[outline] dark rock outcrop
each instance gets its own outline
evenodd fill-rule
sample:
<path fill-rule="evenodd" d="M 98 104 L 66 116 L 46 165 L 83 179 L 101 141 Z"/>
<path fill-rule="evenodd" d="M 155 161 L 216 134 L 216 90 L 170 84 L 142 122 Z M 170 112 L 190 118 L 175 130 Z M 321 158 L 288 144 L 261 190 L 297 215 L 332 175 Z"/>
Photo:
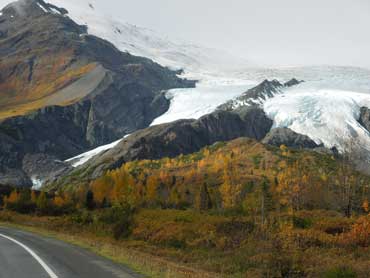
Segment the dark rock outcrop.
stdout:
<path fill-rule="evenodd" d="M 43 154 L 27 154 L 23 160 L 23 169 L 26 174 L 34 180 L 39 181 L 40 185 L 47 180 L 52 181 L 73 169 L 68 163 L 59 160 L 58 158 Z"/>
<path fill-rule="evenodd" d="M 292 87 L 304 82 L 303 80 L 300 81 L 295 78 L 292 78 L 292 79 L 284 83 L 284 87 Z"/>
<path fill-rule="evenodd" d="M 358 121 L 366 130 L 370 132 L 370 109 L 366 107 L 361 107 L 359 120 Z"/>
<path fill-rule="evenodd" d="M 26 155 L 46 155 L 51 159 L 63 160 L 95 147 L 114 141 L 129 133 L 146 127 L 156 118 L 168 110 L 169 102 L 163 92 L 172 88 L 195 87 L 195 82 L 178 78 L 177 73 L 161 66 L 148 59 L 134 56 L 119 51 L 109 42 L 86 34 L 86 27 L 78 25 L 66 16 L 67 11 L 48 4 L 41 0 L 22 0 L 6 6 L 0 19 L 0 119 L 0 183 L 19 185 L 30 185 L 30 170 L 24 163 Z M 44 12 L 52 9 L 55 12 Z"/>
<path fill-rule="evenodd" d="M 262 143 L 271 145 L 279 147 L 282 145 L 293 148 L 304 149 L 313 149 L 321 146 L 317 144 L 311 139 L 307 136 L 297 133 L 288 128 L 275 128 L 270 131 L 262 141 Z"/>
<path fill-rule="evenodd" d="M 255 87 L 250 89 L 235 99 L 227 102 L 218 107 L 218 110 L 232 111 L 240 107 L 247 106 L 257 106 L 261 104 L 261 101 L 263 101 L 274 96 L 276 94 L 282 92 L 282 89 L 298 85 L 305 81 L 299 81 L 294 78 L 289 81 L 283 84 L 276 80 L 268 81 L 270 80 L 265 80 L 260 84 Z"/>
<path fill-rule="evenodd" d="M 91 179 L 100 176 L 105 170 L 118 168 L 127 161 L 146 159 L 157 159 L 165 157 L 173 157 L 183 154 L 187 154 L 195 152 L 208 145 L 211 145 L 219 141 L 227 141 L 242 137 L 247 137 L 260 140 L 268 133 L 272 125 L 272 121 L 267 117 L 262 109 L 258 108 L 247 108 L 239 113 L 224 111 L 218 111 L 208 115 L 204 116 L 198 120 L 181 120 L 174 122 L 151 127 L 134 133 L 127 138 L 122 140 L 116 147 L 90 160 L 87 164 L 82 166 L 83 171 L 87 171 L 92 172 Z"/>

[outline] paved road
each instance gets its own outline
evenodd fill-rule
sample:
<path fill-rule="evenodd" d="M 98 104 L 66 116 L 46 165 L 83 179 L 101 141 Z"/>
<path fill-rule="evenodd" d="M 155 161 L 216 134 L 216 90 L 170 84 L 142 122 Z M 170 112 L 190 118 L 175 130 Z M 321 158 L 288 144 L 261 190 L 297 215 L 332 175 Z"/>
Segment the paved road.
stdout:
<path fill-rule="evenodd" d="M 108 260 L 83 249 L 61 241 L 50 238 L 37 235 L 31 233 L 8 228 L 0 227 L 0 278 L 92 278 L 130 278 L 143 277 L 122 266 L 114 263 Z"/>

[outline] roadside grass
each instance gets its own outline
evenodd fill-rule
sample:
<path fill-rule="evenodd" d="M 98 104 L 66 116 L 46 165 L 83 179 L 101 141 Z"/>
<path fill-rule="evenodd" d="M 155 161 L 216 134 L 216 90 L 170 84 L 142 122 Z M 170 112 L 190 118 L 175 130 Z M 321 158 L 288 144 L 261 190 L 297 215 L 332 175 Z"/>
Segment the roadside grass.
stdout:
<path fill-rule="evenodd" d="M 111 227 L 97 222 L 90 222 L 90 224 L 76 224 L 70 216 L 50 217 L 42 217 L 34 215 L 23 215 L 7 211 L 0 211 L 0 225 L 8 226 L 59 239 L 84 248 L 124 265 L 147 277 L 161 278 L 214 277 L 252 278 L 257 277 L 341 277 L 341 273 L 351 273 L 352 277 L 367 278 L 370 271 L 370 253 L 367 243 L 358 242 L 356 234 L 348 233 L 357 222 L 364 226 L 370 218 L 363 217 L 348 219 L 333 211 L 301 211 L 292 216 L 284 212 L 279 215 L 281 226 L 273 228 L 262 228 L 252 223 L 251 218 L 246 216 L 212 212 L 198 212 L 193 210 L 151 209 L 141 209 L 135 214 L 132 234 L 126 239 L 114 240 Z M 91 217 L 98 219 L 100 211 L 93 211 Z M 271 215 L 272 219 L 277 219 L 277 215 Z M 358 222 L 361 218 L 366 222 Z"/>
<path fill-rule="evenodd" d="M 65 230 L 61 231 L 54 230 L 45 223 L 51 218 L 46 216 L 40 221 L 39 217 L 26 216 L 10 212 L 0 212 L 0 226 L 14 228 L 34 233 L 40 235 L 60 240 L 85 249 L 101 256 L 128 267 L 137 273 L 145 277 L 162 278 L 176 277 L 181 278 L 195 277 L 196 278 L 211 278 L 224 277 L 220 275 L 192 268 L 148 253 L 135 250 L 131 247 L 140 245 L 140 243 L 131 242 L 131 244 L 124 242 L 119 242 L 109 238 L 100 236 L 96 236 L 90 233 L 80 232 L 76 230 L 69 232 Z"/>

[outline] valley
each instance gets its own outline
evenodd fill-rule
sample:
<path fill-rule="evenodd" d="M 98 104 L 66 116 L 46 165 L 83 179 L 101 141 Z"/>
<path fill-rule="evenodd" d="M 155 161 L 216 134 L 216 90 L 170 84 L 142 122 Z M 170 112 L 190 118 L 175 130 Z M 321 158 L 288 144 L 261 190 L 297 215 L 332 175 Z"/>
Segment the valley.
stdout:
<path fill-rule="evenodd" d="M 353 65 L 339 67 L 337 63 L 270 66 L 257 64 L 247 48 L 241 58 L 233 49 L 219 49 L 168 36 L 163 32 L 131 24 L 107 11 L 122 6 L 118 3 L 103 4 L 97 0 L 0 0 L 0 250 L 0 277 L 10 276 L 18 258 L 24 259 L 23 268 L 16 269 L 20 278 L 30 272 L 57 277 L 278 277 L 367 278 L 369 273 L 370 219 L 370 69 Z M 269 43 L 278 45 L 284 38 L 272 35 Z M 34 256 L 21 245 L 32 247 L 40 257 Z M 78 267 L 79 260 L 84 269 Z"/>

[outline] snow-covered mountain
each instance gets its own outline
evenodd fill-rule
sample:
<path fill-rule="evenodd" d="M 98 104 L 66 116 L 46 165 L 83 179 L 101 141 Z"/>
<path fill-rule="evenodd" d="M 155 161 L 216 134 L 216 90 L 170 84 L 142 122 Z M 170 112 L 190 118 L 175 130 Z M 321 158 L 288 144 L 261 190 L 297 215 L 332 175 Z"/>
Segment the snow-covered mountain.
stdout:
<path fill-rule="evenodd" d="M 135 55 L 149 58 L 163 65 L 176 69 L 186 69 L 188 73 L 217 73 L 221 71 L 238 69 L 252 66 L 249 62 L 217 49 L 204 47 L 191 43 L 185 42 L 181 40 L 170 40 L 162 36 L 150 29 L 141 27 L 128 23 L 123 20 L 114 18 L 101 12 L 98 7 L 102 5 L 101 0 L 48 0 L 48 2 L 68 10 L 68 16 L 79 24 L 88 26 L 88 33 L 107 40 L 114 44 L 120 51 L 127 51 Z"/>
<path fill-rule="evenodd" d="M 121 50 L 149 58 L 163 65 L 176 69 L 184 69 L 185 76 L 201 80 L 195 89 L 177 89 L 169 91 L 167 95 L 171 100 L 171 106 L 168 112 L 153 121 L 153 125 L 185 118 L 198 118 L 213 111 L 220 105 L 239 96 L 247 90 L 265 79 L 277 79 L 282 82 L 286 81 L 294 77 L 305 82 L 296 87 L 287 89 L 271 98 L 260 102 L 268 116 L 273 119 L 275 127 L 290 127 L 293 131 L 303 134 L 328 147 L 336 146 L 339 150 L 344 151 L 347 140 L 354 139 L 362 146 L 370 151 L 370 135 L 358 122 L 360 106 L 370 106 L 370 71 L 365 69 L 349 67 L 322 66 L 312 67 L 266 69 L 254 67 L 250 63 L 219 50 L 198 46 L 194 44 L 164 38 L 152 30 L 136 26 L 103 14 L 99 10 L 99 2 L 95 0 L 49 0 L 52 4 L 68 9 L 68 16 L 78 23 L 88 26 L 88 33 L 108 40 Z M 112 143 L 72 159 L 75 166 L 81 165 L 91 157 L 116 145 Z M 0 0 L 0 5 L 4 6 L 9 0 Z"/>

